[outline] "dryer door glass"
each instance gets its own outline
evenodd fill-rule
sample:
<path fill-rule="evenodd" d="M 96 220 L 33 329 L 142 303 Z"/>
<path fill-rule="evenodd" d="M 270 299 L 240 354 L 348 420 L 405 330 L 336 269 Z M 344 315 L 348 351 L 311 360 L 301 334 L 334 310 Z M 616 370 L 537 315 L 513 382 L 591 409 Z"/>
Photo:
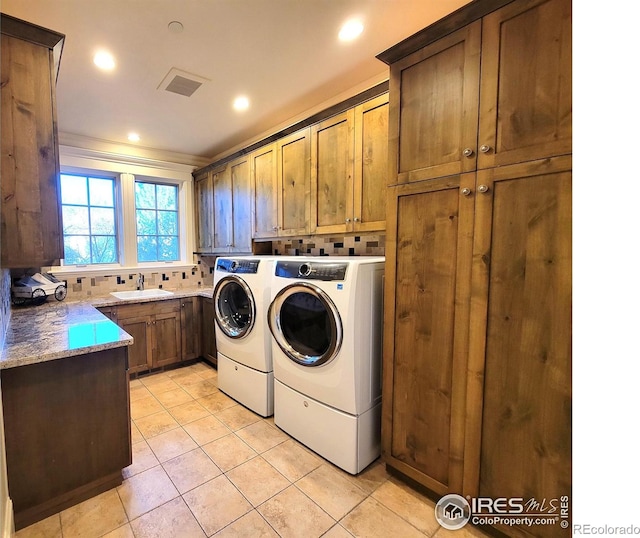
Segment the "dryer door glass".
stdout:
<path fill-rule="evenodd" d="M 253 328 L 255 317 L 255 303 L 250 289 L 243 280 L 235 276 L 230 276 L 219 281 L 214 291 L 215 317 L 218 327 L 230 338 L 238 339 L 247 336 Z"/>
<path fill-rule="evenodd" d="M 269 313 L 269 323 L 271 331 L 277 343 L 287 356 L 295 362 L 304 366 L 318 366 L 328 363 L 338 354 L 342 341 L 342 326 L 338 311 L 331 299 L 318 287 L 305 283 L 299 283 L 283 289 L 272 302 Z"/>

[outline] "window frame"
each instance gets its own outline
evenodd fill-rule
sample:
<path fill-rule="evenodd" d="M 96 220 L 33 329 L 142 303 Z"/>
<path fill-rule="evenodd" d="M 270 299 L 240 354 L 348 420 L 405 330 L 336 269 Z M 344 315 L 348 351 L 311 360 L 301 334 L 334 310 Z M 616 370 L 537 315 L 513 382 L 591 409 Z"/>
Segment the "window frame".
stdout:
<path fill-rule="evenodd" d="M 119 262 L 112 264 L 66 264 L 61 260 L 60 265 L 44 269 L 54 274 L 58 273 L 65 277 L 74 275 L 108 273 L 116 271 L 132 271 L 156 269 L 161 270 L 182 270 L 194 267 L 193 242 L 194 233 L 193 214 L 193 179 L 191 173 L 184 170 L 185 166 L 179 165 L 180 172 L 168 170 L 163 174 L 153 167 L 144 168 L 133 166 L 122 167 L 104 166 L 88 168 L 75 166 L 65 166 L 61 164 L 60 174 L 90 176 L 115 179 L 116 240 L 118 251 Z M 137 262 L 137 241 L 135 217 L 135 180 L 161 184 L 176 185 L 178 190 L 179 259 L 175 261 Z M 62 216 L 61 202 L 58 208 Z M 133 171 L 139 172 L 134 176 Z"/>

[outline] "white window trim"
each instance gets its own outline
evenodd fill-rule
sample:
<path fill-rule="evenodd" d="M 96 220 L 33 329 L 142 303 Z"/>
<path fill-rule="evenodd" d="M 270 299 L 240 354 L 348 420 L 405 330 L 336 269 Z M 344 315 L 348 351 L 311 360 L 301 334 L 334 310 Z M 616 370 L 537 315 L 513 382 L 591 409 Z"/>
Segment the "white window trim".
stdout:
<path fill-rule="evenodd" d="M 174 271 L 191 269 L 195 265 L 194 248 L 194 215 L 192 166 L 137 157 L 64 146 L 60 146 L 60 165 L 61 173 L 118 177 L 116 208 L 118 224 L 120 264 L 95 264 L 83 266 L 72 265 L 43 268 L 48 272 L 68 276 L 88 274 L 111 274 L 115 272 L 147 272 L 157 270 Z M 134 185 L 136 179 L 174 184 L 178 186 L 180 230 L 180 260 L 172 262 L 155 262 L 137 263 Z"/>

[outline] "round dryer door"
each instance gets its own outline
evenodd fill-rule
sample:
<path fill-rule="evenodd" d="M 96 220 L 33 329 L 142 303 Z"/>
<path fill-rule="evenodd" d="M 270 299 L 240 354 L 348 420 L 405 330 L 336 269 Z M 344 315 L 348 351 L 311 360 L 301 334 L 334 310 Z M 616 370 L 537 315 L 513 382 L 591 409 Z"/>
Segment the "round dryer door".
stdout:
<path fill-rule="evenodd" d="M 270 329 L 278 345 L 289 358 L 300 365 L 312 367 L 325 364 L 333 360 L 338 353 L 342 342 L 343 329 L 339 313 L 334 303 L 326 293 L 316 286 L 305 283 L 296 283 L 285 288 L 278 293 L 270 305 L 268 319 Z"/>
<path fill-rule="evenodd" d="M 255 302 L 250 289 L 242 279 L 235 276 L 230 276 L 222 279 L 218 282 L 214 290 L 215 319 L 219 328 L 230 338 L 239 339 L 248 335 L 254 326 L 255 318 Z"/>

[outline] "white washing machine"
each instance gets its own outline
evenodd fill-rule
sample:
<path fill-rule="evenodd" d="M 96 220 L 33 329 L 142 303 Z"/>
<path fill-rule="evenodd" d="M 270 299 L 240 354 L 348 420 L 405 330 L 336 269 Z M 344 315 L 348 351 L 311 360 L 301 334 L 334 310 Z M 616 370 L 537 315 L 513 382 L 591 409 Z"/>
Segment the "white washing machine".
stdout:
<path fill-rule="evenodd" d="M 273 336 L 274 388 L 274 419 L 276 425 L 325 458 L 351 474 L 358 473 L 380 455 L 381 393 L 382 312 L 384 257 L 363 257 L 302 257 L 276 261 L 271 286 L 271 301 L 268 314 L 269 327 Z"/>
<path fill-rule="evenodd" d="M 214 272 L 214 287 L 213 295 L 216 325 L 215 329 L 218 365 L 218 381 L 219 389 L 246 407 L 265 417 L 273 415 L 273 370 L 271 342 L 266 315 L 270 300 L 270 287 L 274 261 L 271 256 L 260 256 L 242 257 L 217 257 Z"/>

